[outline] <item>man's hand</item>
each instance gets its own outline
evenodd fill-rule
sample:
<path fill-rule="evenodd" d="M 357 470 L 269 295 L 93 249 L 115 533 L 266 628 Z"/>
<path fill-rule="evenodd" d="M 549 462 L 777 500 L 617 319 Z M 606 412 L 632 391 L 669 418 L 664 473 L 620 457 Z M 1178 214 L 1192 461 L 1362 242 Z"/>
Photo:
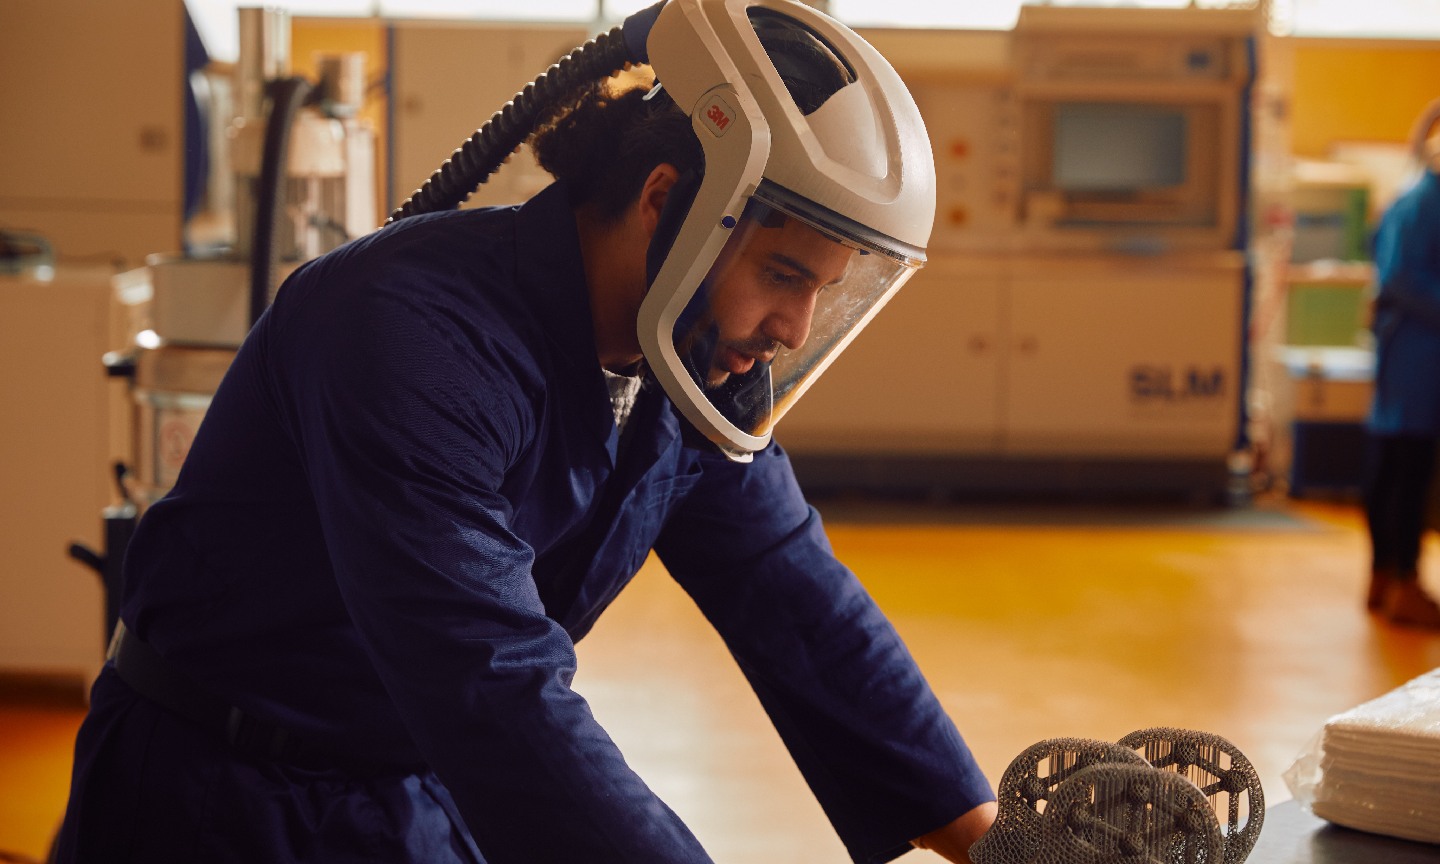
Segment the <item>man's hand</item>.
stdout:
<path fill-rule="evenodd" d="M 945 826 L 912 841 L 915 847 L 935 852 L 947 860 L 959 864 L 972 864 L 969 855 L 970 846 L 985 833 L 995 821 L 998 810 L 997 802 L 987 802 L 972 809 Z"/>

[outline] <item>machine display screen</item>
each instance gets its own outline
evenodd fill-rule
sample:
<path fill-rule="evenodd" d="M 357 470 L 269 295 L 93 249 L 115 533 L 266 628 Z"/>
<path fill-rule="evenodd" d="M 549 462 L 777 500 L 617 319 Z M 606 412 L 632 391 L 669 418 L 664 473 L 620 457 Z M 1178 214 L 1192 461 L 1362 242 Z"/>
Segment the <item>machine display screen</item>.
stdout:
<path fill-rule="evenodd" d="M 1055 106 L 1052 177 L 1055 187 L 1065 191 L 1126 193 L 1182 185 L 1186 179 L 1187 151 L 1187 118 L 1183 109 L 1161 106 L 1112 103 L 1068 103 Z"/>

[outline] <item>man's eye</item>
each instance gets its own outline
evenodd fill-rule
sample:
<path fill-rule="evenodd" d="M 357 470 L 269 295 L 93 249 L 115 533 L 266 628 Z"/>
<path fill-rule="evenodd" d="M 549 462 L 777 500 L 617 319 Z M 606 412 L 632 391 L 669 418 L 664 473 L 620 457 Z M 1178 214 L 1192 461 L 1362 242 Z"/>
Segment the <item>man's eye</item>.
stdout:
<path fill-rule="evenodd" d="M 808 284 L 806 278 L 797 273 L 766 267 L 762 272 L 762 276 L 767 283 L 777 287 L 800 289 L 807 288 Z"/>

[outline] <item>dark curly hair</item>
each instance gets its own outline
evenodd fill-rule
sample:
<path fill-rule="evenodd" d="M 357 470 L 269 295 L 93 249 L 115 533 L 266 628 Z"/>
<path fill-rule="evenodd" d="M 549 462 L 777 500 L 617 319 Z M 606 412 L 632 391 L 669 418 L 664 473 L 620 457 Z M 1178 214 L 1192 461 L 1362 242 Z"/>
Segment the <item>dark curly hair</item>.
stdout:
<path fill-rule="evenodd" d="M 703 169 L 703 154 L 689 119 L 663 90 L 647 101 L 643 86 L 612 93 L 609 81 L 601 81 L 581 93 L 576 100 L 540 127 L 530 142 L 540 166 L 567 185 L 572 206 L 593 206 L 602 219 L 615 220 L 637 199 L 649 174 L 661 163 L 673 164 L 680 172 Z"/>
<path fill-rule="evenodd" d="M 615 93 L 609 79 L 595 83 L 561 106 L 541 124 L 530 142 L 540 166 L 557 178 L 566 181 L 572 206 L 593 205 L 602 219 L 615 220 L 638 196 L 647 177 L 661 163 L 673 164 L 681 173 L 703 173 L 703 152 L 688 117 L 663 88 L 647 100 L 644 86 Z M 806 116 L 819 108 L 833 94 L 856 79 L 853 72 L 826 41 L 808 27 L 786 15 L 759 7 L 747 11 L 755 32 L 797 108 Z"/>

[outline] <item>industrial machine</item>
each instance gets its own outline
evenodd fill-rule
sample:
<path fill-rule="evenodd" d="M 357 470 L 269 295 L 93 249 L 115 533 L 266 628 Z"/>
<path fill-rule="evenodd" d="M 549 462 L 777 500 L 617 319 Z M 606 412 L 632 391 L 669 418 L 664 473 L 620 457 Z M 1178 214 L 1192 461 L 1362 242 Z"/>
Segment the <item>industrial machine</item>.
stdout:
<path fill-rule="evenodd" d="M 129 483 L 142 508 L 171 487 L 209 400 L 249 328 L 269 304 L 282 278 L 301 263 L 377 227 L 374 132 L 357 116 L 366 92 L 363 54 L 322 57 L 318 82 L 290 76 L 289 15 L 281 10 L 249 7 L 239 10 L 240 57 L 233 81 L 235 115 L 223 138 L 213 142 L 231 182 L 218 185 L 230 198 L 218 204 L 221 241 L 201 244 L 183 254 L 152 254 L 143 273 L 152 293 L 133 350 L 113 360 L 116 373 L 133 376 L 136 416 L 136 453 Z"/>
<path fill-rule="evenodd" d="M 876 32 L 866 34 L 908 80 L 927 123 L 937 164 L 938 206 L 929 262 L 791 415 L 779 436 L 808 486 L 980 491 L 1155 490 L 1206 498 L 1224 495 L 1244 466 L 1246 377 L 1248 144 L 1258 16 L 1254 9 L 1158 9 L 1025 6 L 1013 32 Z"/>
<path fill-rule="evenodd" d="M 318 82 L 290 76 L 288 13 L 253 7 L 239 9 L 240 56 L 230 88 L 236 110 L 231 123 L 218 125 L 224 134 L 194 146 L 209 146 L 227 182 L 209 184 L 222 200 L 211 202 L 212 227 L 205 242 L 192 242 L 184 253 L 150 255 L 145 268 L 121 275 L 115 285 L 129 314 L 129 345 L 104 356 L 110 375 L 129 379 L 132 453 L 116 467 L 122 502 L 104 510 L 104 549 L 75 544 L 70 554 L 99 573 L 108 598 L 105 627 L 113 630 L 121 578 L 119 560 L 143 508 L 163 496 L 174 483 L 211 400 L 246 333 L 271 302 L 281 280 L 299 264 L 377 227 L 374 132 L 357 115 L 366 91 L 363 54 L 321 57 Z M 228 104 L 217 98 L 211 108 Z"/>

